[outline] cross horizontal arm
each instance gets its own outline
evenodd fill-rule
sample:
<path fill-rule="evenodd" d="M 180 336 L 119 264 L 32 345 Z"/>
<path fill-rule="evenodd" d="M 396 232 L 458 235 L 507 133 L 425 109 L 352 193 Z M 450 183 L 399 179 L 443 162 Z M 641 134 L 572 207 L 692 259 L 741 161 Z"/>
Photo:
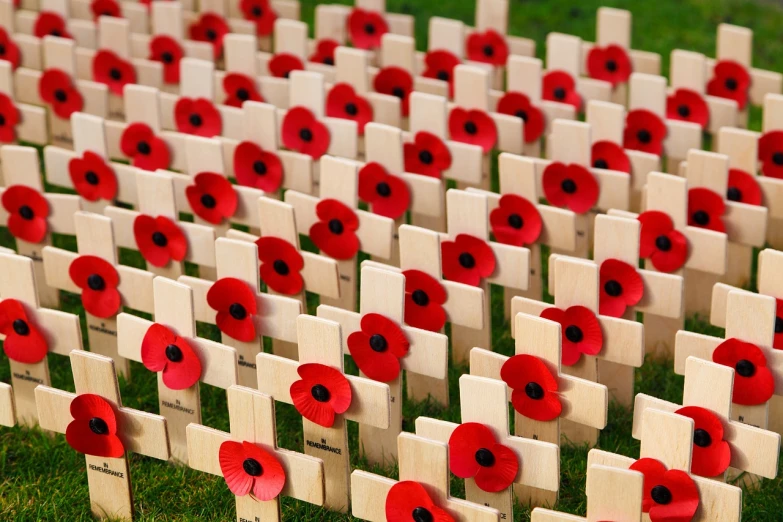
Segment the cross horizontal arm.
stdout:
<path fill-rule="evenodd" d="M 766 241 L 766 237 L 768 218 L 768 211 L 766 207 L 730 201 L 726 201 L 723 219 L 726 229 L 726 233 L 730 241 L 744 245 L 756 247 L 763 247 Z"/>
<path fill-rule="evenodd" d="M 682 276 L 647 270 L 637 270 L 644 283 L 644 292 L 641 299 L 634 308 L 640 312 L 666 317 L 677 318 L 682 316 L 684 285 Z"/>
<path fill-rule="evenodd" d="M 8 383 L 0 383 L 0 426 L 5 426 L 10 427 L 15 424 L 16 420 L 15 410 L 13 396 L 13 389 Z"/>
<path fill-rule="evenodd" d="M 385 504 L 389 491 L 397 482 L 396 480 L 359 470 L 354 470 L 351 475 L 352 509 L 352 514 L 354 517 L 372 522 L 386 522 Z"/>
<path fill-rule="evenodd" d="M 81 201 L 79 196 L 63 194 L 56 194 L 46 193 L 44 196 L 49 206 L 49 215 L 47 219 L 47 228 L 48 232 L 69 235 L 75 235 L 75 230 L 72 217 L 77 212 L 81 210 Z M 0 206 L 0 224 L 6 227 L 9 215 L 5 208 Z M 0 197 L 6 188 L 0 187 Z"/>

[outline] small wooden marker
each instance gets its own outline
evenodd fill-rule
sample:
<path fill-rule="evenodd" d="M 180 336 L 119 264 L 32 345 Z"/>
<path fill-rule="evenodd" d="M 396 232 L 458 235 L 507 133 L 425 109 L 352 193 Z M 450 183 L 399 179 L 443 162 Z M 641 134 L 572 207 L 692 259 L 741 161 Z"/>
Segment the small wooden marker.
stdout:
<path fill-rule="evenodd" d="M 8 427 L 13 427 L 16 423 L 16 414 L 15 410 L 13 388 L 8 383 L 0 383 L 0 425 Z"/>
<path fill-rule="evenodd" d="M 760 176 L 758 181 L 764 193 L 764 202 L 769 210 L 769 222 L 767 228 L 767 241 L 774 248 L 780 250 L 783 246 L 783 212 L 777 203 L 783 195 L 783 182 L 775 178 L 764 176 Z M 783 129 L 783 95 L 777 94 L 767 94 L 764 98 L 762 129 L 764 135 Z M 758 164 L 754 162 L 753 166 L 755 171 Z"/>
<path fill-rule="evenodd" d="M 298 0 L 272 0 L 269 4 L 279 19 L 299 20 L 301 15 L 301 8 Z M 239 4 L 235 2 L 229 2 L 226 6 L 227 11 L 226 15 L 230 17 L 228 21 L 231 26 L 237 23 L 246 23 L 245 16 L 242 12 Z M 265 51 L 271 50 L 272 41 L 275 36 L 274 31 L 271 35 L 258 35 L 258 49 Z M 255 33 L 255 23 L 252 31 Z"/>
<path fill-rule="evenodd" d="M 581 96 L 584 103 L 593 100 L 608 102 L 612 100 L 613 93 L 611 83 L 604 81 L 582 76 L 583 64 L 584 64 L 583 51 L 584 44 L 580 37 L 556 32 L 552 32 L 547 35 L 546 42 L 546 73 L 557 71 L 568 73 L 576 84 L 576 90 Z"/>

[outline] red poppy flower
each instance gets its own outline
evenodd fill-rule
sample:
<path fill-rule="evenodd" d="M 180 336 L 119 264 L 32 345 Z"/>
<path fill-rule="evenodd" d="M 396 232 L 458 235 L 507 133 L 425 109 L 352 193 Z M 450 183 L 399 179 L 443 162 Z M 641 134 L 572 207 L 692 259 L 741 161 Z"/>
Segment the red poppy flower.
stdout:
<path fill-rule="evenodd" d="M 444 279 L 474 286 L 478 286 L 483 278 L 491 276 L 495 269 L 496 263 L 494 254 L 490 246 L 483 240 L 468 234 L 458 234 L 454 241 L 441 241 L 442 266 Z"/>
<path fill-rule="evenodd" d="M 339 42 L 333 39 L 325 38 L 320 40 L 316 43 L 315 50 L 309 58 L 309 62 L 320 63 L 333 66 L 335 63 L 335 49 L 340 46 Z"/>
<path fill-rule="evenodd" d="M 211 101 L 205 98 L 192 98 L 182 97 L 177 102 L 174 109 L 174 114 L 176 126 L 178 131 L 183 133 L 206 137 L 211 137 L 220 135 L 222 131 L 222 123 L 221 116 L 219 112 Z"/>
<path fill-rule="evenodd" d="M 513 194 L 505 194 L 500 199 L 499 206 L 490 213 L 490 223 L 492 232 L 498 242 L 516 246 L 522 246 L 535 243 L 541 233 L 542 221 L 539 213 L 535 205 L 523 197 Z"/>
<path fill-rule="evenodd" d="M 151 171 L 168 168 L 171 158 L 168 146 L 165 141 L 157 137 L 149 126 L 143 123 L 132 123 L 126 127 L 121 136 L 120 144 L 123 154 L 129 157 L 133 166 L 144 170 Z"/>
<path fill-rule="evenodd" d="M 335 415 L 344 413 L 350 406 L 352 399 L 352 390 L 349 382 L 341 372 L 331 367 L 322 364 L 312 363 L 298 365 L 297 372 L 301 379 L 293 383 L 290 388 L 290 393 L 294 406 L 303 417 L 323 427 L 332 427 Z"/>
<path fill-rule="evenodd" d="M 783 299 L 776 299 L 776 314 L 774 332 L 774 336 L 773 347 L 776 349 L 783 349 Z"/>
<path fill-rule="evenodd" d="M 264 102 L 263 98 L 259 93 L 255 81 L 249 76 L 239 73 L 228 73 L 224 76 L 223 83 L 223 88 L 226 94 L 226 98 L 223 104 L 234 107 L 241 107 L 245 101 L 252 100 L 250 101 Z"/>
<path fill-rule="evenodd" d="M 466 53 L 469 60 L 499 66 L 505 65 L 509 55 L 509 50 L 504 36 L 493 29 L 488 29 L 483 32 L 474 32 L 468 36 L 466 44 Z"/>
<path fill-rule="evenodd" d="M 540 421 L 552 421 L 561 415 L 562 407 L 558 394 L 558 381 L 543 361 L 537 357 L 526 354 L 521 354 L 510 357 L 503 365 L 501 369 L 501 379 L 513 390 L 511 400 L 515 410 L 522 415 L 528 418 Z"/>
<path fill-rule="evenodd" d="M 424 175 L 434 177 L 440 179 L 443 171 L 448 169 L 451 165 L 452 159 L 450 151 L 446 145 L 437 135 L 425 131 L 421 131 L 415 134 L 414 142 L 406 142 L 404 145 L 404 167 L 406 172 Z"/>
<path fill-rule="evenodd" d="M 83 100 L 82 96 L 74 84 L 70 76 L 62 70 L 53 68 L 44 71 L 39 81 L 38 87 L 40 99 L 49 104 L 56 115 L 62 119 L 66 119 L 70 118 L 71 114 L 82 110 L 83 106 Z"/>
<path fill-rule="evenodd" d="M 663 148 L 663 142 L 668 132 L 665 123 L 654 113 L 645 109 L 636 109 L 628 112 L 626 119 L 626 124 L 624 132 L 624 141 L 623 145 L 625 149 L 636 150 L 661 155 Z"/>
<path fill-rule="evenodd" d="M 472 422 L 459 425 L 452 433 L 448 442 L 450 471 L 455 475 L 461 478 L 474 478 L 476 484 L 481 490 L 489 492 L 498 492 L 504 490 L 510 486 L 516 478 L 519 468 L 519 463 L 515 453 L 507 447 L 496 442 L 494 435 L 488 427 L 479 423 Z"/>
<path fill-rule="evenodd" d="M 6 336 L 3 345 L 3 350 L 8 358 L 19 363 L 34 364 L 43 360 L 48 352 L 48 342 L 28 316 L 24 306 L 20 301 L 13 299 L 5 299 L 0 302 L 0 333 Z"/>
<path fill-rule="evenodd" d="M 728 469 L 731 458 L 731 450 L 728 442 L 724 440 L 724 428 L 722 422 L 714 413 L 707 409 L 695 406 L 688 406 L 679 409 L 674 413 L 694 419 L 693 455 L 691 472 L 697 475 L 707 477 L 715 477 L 722 474 Z"/>
<path fill-rule="evenodd" d="M 360 199 L 370 205 L 373 213 L 393 219 L 397 219 L 404 215 L 408 209 L 411 197 L 407 184 L 400 178 L 389 173 L 380 163 L 371 162 L 364 165 L 359 172 L 359 181 L 358 194 Z"/>
<path fill-rule="evenodd" d="M 221 443 L 219 450 L 219 461 L 222 474 L 230 491 L 237 496 L 245 496 L 252 493 L 254 499 L 260 501 L 267 501 L 275 499 L 281 493 L 286 481 L 285 469 L 272 454 L 252 443 L 245 441 L 240 443 L 228 440 Z"/>
<path fill-rule="evenodd" d="M 644 283 L 636 268 L 628 263 L 615 259 L 607 259 L 600 265 L 600 278 L 599 313 L 606 316 L 620 318 L 625 314 L 626 308 L 635 306 L 642 298 L 644 291 Z"/>
<path fill-rule="evenodd" d="M 442 305 L 448 300 L 446 291 L 438 280 L 423 271 L 410 269 L 402 272 L 405 277 L 405 323 L 412 327 L 434 332 L 439 332 L 446 323 L 446 314 Z"/>
<path fill-rule="evenodd" d="M 348 17 L 347 22 L 351 41 L 356 48 L 363 49 L 374 49 L 380 47 L 382 36 L 389 31 L 388 25 L 382 14 L 377 12 L 358 8 L 354 8 Z"/>
<path fill-rule="evenodd" d="M 725 233 L 725 226 L 721 217 L 725 211 L 725 204 L 723 199 L 720 195 L 709 189 L 701 187 L 688 189 L 688 225 L 692 226 Z"/>
<path fill-rule="evenodd" d="M 278 53 L 272 57 L 268 65 L 269 70 L 272 76 L 279 78 L 288 78 L 292 71 L 300 70 L 304 70 L 304 65 L 301 59 L 295 55 L 288 53 Z"/>
<path fill-rule="evenodd" d="M 102 397 L 94 394 L 80 394 L 72 400 L 70 406 L 70 412 L 73 419 L 66 428 L 66 440 L 73 450 L 83 454 L 110 458 L 118 458 L 124 456 L 124 446 L 117 433 L 117 422 L 116 413 L 112 404 Z"/>
<path fill-rule="evenodd" d="M 378 313 L 370 313 L 362 316 L 361 323 L 361 330 L 352 333 L 348 336 L 347 343 L 350 353 L 360 370 L 369 378 L 381 382 L 389 382 L 397 378 L 400 372 L 400 366 L 399 359 L 408 355 L 409 342 L 401 328 L 393 321 Z"/>
<path fill-rule="evenodd" d="M 93 0 L 90 5 L 91 12 L 92 12 L 94 21 L 97 21 L 99 17 L 103 16 L 116 17 L 121 18 L 122 16 L 120 6 L 116 0 Z"/>
<path fill-rule="evenodd" d="M 166 266 L 170 260 L 182 261 L 187 253 L 188 246 L 186 238 L 175 222 L 164 216 L 154 217 L 140 213 L 134 220 L 134 235 L 137 246 L 144 259 L 154 266 L 161 267 Z"/>
<path fill-rule="evenodd" d="M 758 158 L 761 163 L 761 167 L 762 173 L 766 176 L 781 179 L 783 179 L 783 131 L 779 130 L 774 130 L 763 134 L 759 140 L 758 149 Z"/>
<path fill-rule="evenodd" d="M 497 129 L 493 120 L 486 112 L 476 109 L 467 110 L 460 107 L 455 107 L 450 112 L 448 125 L 451 138 L 456 141 L 481 146 L 485 154 L 489 153 L 495 146 L 497 139 Z"/>
<path fill-rule="evenodd" d="M 12 143 L 16 141 L 16 133 L 15 126 L 19 123 L 20 119 L 19 111 L 14 104 L 13 100 L 6 94 L 0 93 L 0 142 L 5 143 Z"/>
<path fill-rule="evenodd" d="M 221 332 L 238 341 L 247 342 L 253 341 L 257 336 L 254 320 L 254 316 L 258 313 L 255 293 L 247 283 L 239 279 L 225 276 L 214 283 L 207 293 L 207 302 L 210 307 L 217 312 L 216 317 L 216 324 Z"/>
<path fill-rule="evenodd" d="M 749 73 L 743 65 L 735 61 L 729 60 L 720 60 L 714 66 L 712 79 L 707 83 L 707 93 L 710 95 L 737 101 L 740 110 L 744 109 L 748 99 L 748 93 L 751 83 L 751 78 Z"/>
<path fill-rule="evenodd" d="M 657 270 L 668 273 L 676 271 L 683 266 L 688 256 L 688 243 L 686 237 L 680 232 L 674 229 L 673 220 L 666 214 L 659 211 L 646 211 L 637 216 L 641 224 L 640 235 L 640 257 L 651 260 L 652 264 Z"/>
<path fill-rule="evenodd" d="M 753 205 L 762 205 L 762 194 L 761 189 L 754 176 L 740 169 L 733 168 L 729 170 L 728 183 L 728 187 L 726 195 L 726 200 Z"/>
<path fill-rule="evenodd" d="M 2 207 L 9 213 L 7 226 L 11 234 L 16 238 L 31 243 L 40 243 L 46 237 L 48 228 L 47 219 L 50 213 L 49 204 L 43 196 L 32 188 L 22 185 L 14 185 L 5 189 L 2 195 Z"/>
<path fill-rule="evenodd" d="M 689 89 L 679 88 L 672 94 L 667 97 L 667 111 L 666 115 L 667 119 L 683 121 L 699 124 L 703 129 L 706 128 L 709 121 L 709 108 L 706 102 L 698 92 Z"/>
<path fill-rule="evenodd" d="M 18 67 L 21 61 L 21 54 L 18 47 L 6 30 L 0 27 L 0 60 L 4 60 L 10 62 L 14 70 Z"/>
<path fill-rule="evenodd" d="M 582 98 L 576 90 L 576 83 L 573 77 L 567 72 L 560 70 L 546 72 L 542 80 L 543 86 L 542 99 L 567 104 L 574 106 L 577 111 L 580 111 L 582 104 Z"/>
<path fill-rule="evenodd" d="M 255 23 L 256 27 L 256 34 L 259 36 L 268 36 L 272 34 L 277 15 L 269 0 L 241 0 L 239 6 L 245 19 Z"/>
<path fill-rule="evenodd" d="M 409 98 L 410 94 L 413 90 L 413 77 L 408 71 L 400 67 L 394 66 L 389 66 L 380 70 L 374 79 L 374 88 L 376 92 L 397 97 L 401 100 L 401 114 L 408 117 L 409 111 Z"/>
<path fill-rule="evenodd" d="M 735 338 L 729 338 L 721 343 L 713 352 L 712 358 L 713 362 L 735 369 L 734 378 L 734 385 L 732 403 L 746 405 L 758 405 L 766 403 L 773 396 L 775 387 L 773 375 L 767 366 L 767 360 L 762 350 L 754 344 L 742 341 Z"/>
<path fill-rule="evenodd" d="M 261 262 L 260 271 L 260 277 L 269 288 L 276 292 L 286 295 L 296 295 L 302 291 L 304 282 L 300 272 L 304 266 L 304 261 L 298 250 L 288 242 L 276 237 L 266 236 L 259 238 L 256 242 L 258 249 L 258 255 Z"/>
<path fill-rule="evenodd" d="M 338 260 L 345 260 L 353 258 L 360 248 L 359 241 L 355 233 L 359 226 L 358 218 L 353 210 L 336 199 L 326 199 L 319 202 L 316 207 L 316 214 L 319 220 L 310 227 L 309 234 L 310 238 L 321 251 Z"/>
<path fill-rule="evenodd" d="M 162 372 L 162 380 L 169 389 L 176 390 L 186 389 L 197 383 L 202 373 L 202 365 L 198 356 L 186 339 L 177 335 L 167 327 L 154 322 L 148 329 L 142 341 L 141 354 L 143 365 L 152 372 Z"/>
<path fill-rule="evenodd" d="M 533 105 L 530 101 L 527 95 L 517 92 L 507 92 L 499 101 L 497 105 L 497 112 L 503 114 L 516 116 L 524 121 L 524 137 L 525 143 L 533 143 L 537 141 L 543 133 L 545 126 L 545 117 L 542 111 Z"/>
<path fill-rule="evenodd" d="M 638 460 L 631 465 L 629 469 L 640 472 L 644 475 L 643 496 L 643 512 L 648 513 L 652 522 L 688 522 L 694 517 L 699 505 L 699 491 L 693 480 L 686 472 L 679 470 L 668 470 L 660 461 L 650 458 L 644 458 Z"/>
<path fill-rule="evenodd" d="M 166 84 L 178 84 L 180 79 L 180 68 L 179 64 L 184 55 L 184 51 L 178 42 L 173 38 L 166 35 L 157 35 L 150 40 L 150 51 L 149 60 L 156 61 L 163 63 L 163 79 Z"/>
<path fill-rule="evenodd" d="M 69 265 L 69 276 L 74 284 L 81 289 L 81 302 L 86 311 L 96 317 L 107 318 L 115 316 L 121 308 L 121 297 L 117 288 L 119 281 L 119 276 L 115 267 L 107 261 L 99 257 L 90 255 L 80 255 Z"/>
<path fill-rule="evenodd" d="M 210 12 L 202 14 L 199 19 L 192 24 L 189 30 L 191 39 L 196 41 L 212 43 L 214 58 L 217 59 L 221 55 L 223 46 L 223 40 L 226 34 L 230 32 L 230 28 L 224 19 L 220 15 Z"/>
<path fill-rule="evenodd" d="M 68 166 L 69 174 L 75 189 L 80 196 L 89 201 L 97 201 L 101 199 L 113 201 L 117 192 L 117 180 L 113 170 L 100 155 L 90 151 L 85 151 L 81 158 L 77 157 L 70 160 Z"/>
<path fill-rule="evenodd" d="M 611 141 L 605 140 L 594 142 L 591 149 L 591 163 L 594 168 L 606 169 L 616 171 L 631 173 L 631 163 L 624 149 L 619 145 Z"/>
<path fill-rule="evenodd" d="M 309 155 L 314 159 L 318 159 L 328 150 L 330 142 L 330 134 L 328 129 L 324 124 L 317 120 L 314 114 L 308 109 L 301 106 L 297 106 L 288 110 L 282 122 L 282 141 L 286 148 Z"/>
<path fill-rule="evenodd" d="M 208 172 L 202 172 L 194 177 L 194 184 L 186 187 L 186 196 L 191 208 L 195 214 L 209 223 L 217 225 L 222 223 L 224 219 L 230 219 L 236 211 L 238 200 L 237 195 L 228 179 L 219 174 Z"/>
<path fill-rule="evenodd" d="M 385 514 L 387 522 L 417 522 L 421 521 L 440 522 L 454 522 L 453 517 L 446 511 L 435 504 L 423 486 L 417 482 L 411 481 L 396 482 L 389 490 L 385 502 Z"/>
<path fill-rule="evenodd" d="M 64 38 L 72 38 L 66 27 L 66 22 L 64 18 L 57 13 L 50 11 L 42 11 L 37 18 L 33 30 L 33 34 L 38 38 L 42 38 L 46 36 L 54 36 Z"/>
<path fill-rule="evenodd" d="M 454 74 L 454 68 L 462 62 L 456 55 L 449 51 L 440 49 L 430 51 L 425 55 L 424 62 L 425 68 L 422 74 L 423 77 L 441 80 L 449 83 L 449 96 L 453 96 Z"/>
<path fill-rule="evenodd" d="M 283 167 L 282 163 L 276 154 L 264 150 L 255 143 L 250 141 L 242 141 L 235 150 L 233 161 L 236 180 L 240 185 L 257 188 L 270 193 L 276 192 L 280 188 L 283 178 Z"/>
<path fill-rule="evenodd" d="M 588 308 L 576 305 L 563 310 L 555 307 L 548 308 L 541 312 L 540 317 L 557 322 L 561 325 L 562 335 L 562 364 L 568 366 L 576 364 L 581 358 L 582 354 L 591 355 L 599 354 L 603 346 L 603 335 L 600 324 L 595 314 Z"/>
<path fill-rule="evenodd" d="M 559 162 L 553 162 L 548 165 L 544 171 L 542 180 L 545 197 L 554 206 L 567 208 L 578 214 L 583 214 L 589 211 L 598 199 L 600 189 L 598 183 L 592 173 L 582 165 L 576 164 L 566 164 Z"/>
<path fill-rule="evenodd" d="M 632 64 L 629 56 L 625 49 L 615 44 L 611 44 L 605 47 L 594 46 L 590 51 L 587 58 L 587 68 L 589 77 L 611 83 L 613 88 L 619 84 L 627 82 L 632 72 Z"/>
<path fill-rule="evenodd" d="M 363 97 L 358 95 L 352 85 L 345 83 L 338 83 L 332 87 L 327 96 L 326 103 L 326 116 L 345 119 L 356 121 L 358 128 L 358 134 L 363 136 L 365 125 L 373 120 L 373 106 Z"/>
<path fill-rule="evenodd" d="M 107 85 L 110 91 L 115 94 L 121 96 L 125 85 L 136 83 L 136 71 L 132 64 L 128 61 L 124 60 L 110 50 L 99 50 L 93 59 L 92 68 L 93 80 L 100 83 Z"/>

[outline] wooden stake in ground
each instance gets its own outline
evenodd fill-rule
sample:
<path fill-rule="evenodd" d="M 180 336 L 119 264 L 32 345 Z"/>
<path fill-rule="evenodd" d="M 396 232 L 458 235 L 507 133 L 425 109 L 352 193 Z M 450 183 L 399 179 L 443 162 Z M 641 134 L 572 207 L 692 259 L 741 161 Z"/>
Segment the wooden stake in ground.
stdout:
<path fill-rule="evenodd" d="M 763 134 L 759 139 L 758 145 L 759 149 L 758 158 L 760 162 L 752 163 L 752 170 L 747 171 L 752 173 L 759 169 L 763 175 L 757 179 L 763 191 L 763 202 L 768 207 L 770 218 L 767 229 L 767 240 L 771 246 L 777 249 L 783 248 L 783 207 L 777 203 L 783 195 L 783 182 L 779 178 L 780 169 L 783 164 L 783 157 L 777 153 L 783 152 L 783 111 L 783 96 L 778 94 L 767 94 L 764 99 L 762 130 Z M 748 158 L 749 164 L 753 158 Z"/>

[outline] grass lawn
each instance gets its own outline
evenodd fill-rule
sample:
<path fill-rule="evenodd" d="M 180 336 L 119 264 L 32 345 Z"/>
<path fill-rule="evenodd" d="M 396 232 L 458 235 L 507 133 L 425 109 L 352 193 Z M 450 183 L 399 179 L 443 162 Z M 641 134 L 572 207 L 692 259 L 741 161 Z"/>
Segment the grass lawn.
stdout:
<path fill-rule="evenodd" d="M 534 38 L 539 44 L 538 54 L 543 57 L 543 43 L 548 32 L 557 31 L 594 39 L 596 10 L 601 4 L 632 9 L 635 21 L 634 48 L 661 53 L 667 72 L 669 52 L 677 47 L 714 55 L 716 24 L 728 22 L 752 28 L 755 32 L 755 66 L 779 71 L 783 70 L 782 9 L 772 3 L 726 0 L 662 0 L 641 2 L 540 0 L 511 0 L 510 33 Z M 62 436 L 50 437 L 39 430 L 0 429 L 0 520 L 91 520 L 84 458 L 69 448 Z M 214 521 L 234 519 L 234 499 L 221 478 L 136 455 L 130 455 L 137 519 L 150 521 L 193 520 Z M 561 462 L 561 491 L 558 510 L 584 515 L 586 508 L 584 491 L 587 448 L 563 446 Z M 425 47 L 427 20 L 435 15 L 473 22 L 474 0 L 453 0 L 433 3 L 413 0 L 387 0 L 388 11 L 415 14 L 419 48 Z M 783 519 L 783 479 L 764 481 L 759 489 L 744 494 L 743 520 L 770 521 Z M 679 403 L 684 379 L 672 373 L 671 363 L 648 362 L 637 374 L 637 391 Z M 640 445 L 631 438 L 631 412 L 612 405 L 608 427 L 601 433 L 600 448 L 636 458 Z M 137 363 L 132 363 L 133 382 L 120 382 L 124 405 L 157 413 L 156 377 Z M 302 451 L 301 418 L 292 406 L 277 404 L 279 446 Z M 203 423 L 222 430 L 229 430 L 225 393 L 209 386 L 202 386 Z M 421 415 L 459 421 L 458 397 L 454 396 L 448 411 L 427 403 L 404 402 L 404 430 L 413 431 L 413 420 Z M 285 499 L 283 503 L 284 520 L 310 521 L 351 519 L 301 502 Z M 502 319 L 501 292 L 493 293 L 493 333 L 496 351 L 506 354 L 514 353 L 508 326 Z M 73 391 L 70 366 L 65 357 L 51 356 L 50 361 L 53 386 Z M 351 424 L 350 440 L 354 467 L 369 469 L 358 457 L 356 425 Z M 78 295 L 64 294 L 63 309 L 75 313 L 82 312 Z M 693 318 L 687 328 L 722 336 L 721 331 Z M 304 21 L 312 22 L 315 0 L 302 0 Z M 124 251 L 121 257 L 123 264 L 141 266 L 141 258 Z M 452 393 L 458 390 L 457 379 L 467 368 L 451 368 Z M 199 335 L 218 340 L 217 329 L 200 325 Z M 74 239 L 58 237 L 55 245 L 75 250 Z M 13 246 L 13 241 L 6 229 L 0 229 L 0 245 Z M 7 362 L 0 363 L 0 380 L 11 380 Z M 760 111 L 753 109 L 751 120 L 753 129 L 760 129 Z M 529 511 L 521 508 L 515 511 L 515 520 L 529 520 Z M 453 480 L 452 493 L 458 496 L 465 494 L 459 480 Z M 395 478 L 395 469 L 372 470 Z M 357 374 L 355 366 L 349 361 L 346 368 Z"/>

